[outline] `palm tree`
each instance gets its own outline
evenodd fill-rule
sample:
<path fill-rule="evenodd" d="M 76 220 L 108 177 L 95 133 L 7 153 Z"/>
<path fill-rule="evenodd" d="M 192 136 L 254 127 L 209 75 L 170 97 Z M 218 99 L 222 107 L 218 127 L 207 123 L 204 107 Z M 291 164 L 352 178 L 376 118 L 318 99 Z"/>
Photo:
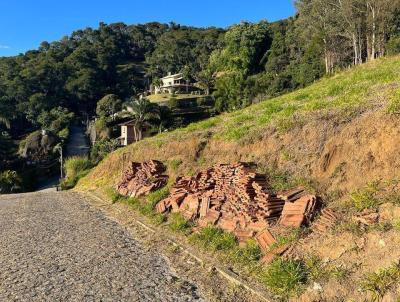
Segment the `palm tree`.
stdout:
<path fill-rule="evenodd" d="M 131 118 L 134 122 L 134 134 L 136 142 L 142 139 L 142 131 L 143 127 L 149 120 L 156 119 L 160 119 L 159 109 L 158 105 L 152 103 L 145 98 L 139 99 L 132 98 L 124 104 L 124 109 L 122 112 L 122 116 Z"/>

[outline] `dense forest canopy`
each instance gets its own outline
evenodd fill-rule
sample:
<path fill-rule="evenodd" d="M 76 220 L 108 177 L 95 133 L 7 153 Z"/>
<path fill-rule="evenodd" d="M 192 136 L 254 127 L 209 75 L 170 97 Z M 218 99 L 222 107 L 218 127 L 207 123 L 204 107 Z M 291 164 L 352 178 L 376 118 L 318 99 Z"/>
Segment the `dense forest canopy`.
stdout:
<path fill-rule="evenodd" d="M 151 23 L 134 25 L 120 23 L 108 24 L 100 23 L 97 29 L 88 28 L 76 31 L 58 41 L 52 42 L 42 42 L 39 48 L 14 57 L 0 57 L 0 170 L 7 165 L 7 160 L 16 154 L 14 143 L 32 132 L 45 129 L 62 138 L 67 138 L 69 124 L 75 117 L 95 117 L 97 104 L 101 100 L 107 110 L 110 98 L 123 102 L 143 91 L 169 72 L 182 72 L 185 77 L 195 79 L 204 90 L 212 94 L 216 101 L 215 109 L 219 112 L 235 110 L 256 102 L 305 86 L 336 70 L 400 51 L 400 0 L 296 0 L 297 14 L 293 17 L 273 23 L 265 21 L 256 23 L 242 22 L 226 29 L 214 28 L 198 28 L 174 24 Z"/>

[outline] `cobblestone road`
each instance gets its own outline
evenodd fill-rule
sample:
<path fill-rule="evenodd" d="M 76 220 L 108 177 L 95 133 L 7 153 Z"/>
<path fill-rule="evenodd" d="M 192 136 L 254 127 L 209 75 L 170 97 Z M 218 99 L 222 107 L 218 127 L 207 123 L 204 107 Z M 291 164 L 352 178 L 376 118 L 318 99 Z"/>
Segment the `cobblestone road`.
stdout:
<path fill-rule="evenodd" d="M 52 192 L 0 196 L 0 301 L 172 301 L 203 301 L 196 286 L 177 277 L 162 256 L 151 252 L 132 238 L 125 229 L 107 218 L 98 210 L 92 207 L 77 194 L 66 192 L 57 193 Z"/>

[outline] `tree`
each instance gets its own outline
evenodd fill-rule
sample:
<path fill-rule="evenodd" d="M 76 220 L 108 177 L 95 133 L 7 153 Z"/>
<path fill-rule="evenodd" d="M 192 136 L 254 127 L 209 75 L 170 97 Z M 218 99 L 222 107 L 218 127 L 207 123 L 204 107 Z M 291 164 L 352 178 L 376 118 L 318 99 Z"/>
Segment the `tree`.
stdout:
<path fill-rule="evenodd" d="M 132 119 L 134 123 L 134 134 L 136 142 L 142 140 L 142 132 L 143 128 L 147 122 L 155 119 L 159 119 L 159 109 L 157 105 L 151 102 L 144 98 L 138 100 L 138 99 L 131 98 L 128 102 L 124 104 L 124 109 L 122 113 L 122 117 L 128 117 Z"/>
<path fill-rule="evenodd" d="M 97 102 L 96 113 L 98 116 L 107 118 L 111 117 L 111 121 L 115 119 L 115 114 L 121 110 L 122 108 L 122 102 L 117 95 L 112 94 L 108 94 L 101 99 Z"/>
<path fill-rule="evenodd" d="M 5 116 L 0 113 L 0 123 L 3 123 L 6 127 L 7 128 L 9 129 L 11 127 L 10 122 L 10 120 Z"/>

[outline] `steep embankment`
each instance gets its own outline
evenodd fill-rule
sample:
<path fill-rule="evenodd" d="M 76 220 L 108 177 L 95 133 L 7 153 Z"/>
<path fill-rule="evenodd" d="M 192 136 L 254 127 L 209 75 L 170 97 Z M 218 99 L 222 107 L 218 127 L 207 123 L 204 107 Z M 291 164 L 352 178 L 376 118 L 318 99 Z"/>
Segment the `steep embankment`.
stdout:
<path fill-rule="evenodd" d="M 268 172 L 270 183 L 278 190 L 301 184 L 317 191 L 322 195 L 325 207 L 333 209 L 341 217 L 334 227 L 322 234 L 313 231 L 314 224 L 303 232 L 300 240 L 285 236 L 283 242 L 291 242 L 293 249 L 291 256 L 302 260 L 307 270 L 307 284 L 300 280 L 294 282 L 295 292 L 300 285 L 300 297 L 294 295 L 294 301 L 341 301 L 345 298 L 357 301 L 372 300 L 386 295 L 386 300 L 400 295 L 400 287 L 396 288 L 400 279 L 400 266 L 392 266 L 400 260 L 399 240 L 400 222 L 400 196 L 398 143 L 400 136 L 400 56 L 375 61 L 324 79 L 307 88 L 257 104 L 243 110 L 209 119 L 180 130 L 147 139 L 111 154 L 77 185 L 79 190 L 94 190 L 101 193 L 116 185 L 128 160 L 140 161 L 153 159 L 162 160 L 167 166 L 169 176 L 188 175 L 217 163 L 231 163 L 237 161 L 255 162 L 260 172 Z M 284 280 L 271 284 L 266 281 L 267 287 L 271 290 L 287 292 Z M 273 272 L 273 278 L 283 272 Z M 361 222 L 356 218 L 361 214 Z"/>
<path fill-rule="evenodd" d="M 394 113 L 400 110 L 400 56 L 378 60 L 319 81 L 311 86 L 286 95 L 257 104 L 243 110 L 209 119 L 202 122 L 193 124 L 184 129 L 156 136 L 119 150 L 108 157 L 79 184 L 80 188 L 93 189 L 103 189 L 113 186 L 123 170 L 123 162 L 129 160 L 139 161 L 157 159 L 168 163 L 170 175 L 189 174 L 218 162 L 249 161 L 257 163 L 260 171 L 268 171 L 276 188 L 291 186 L 299 183 L 308 184 L 324 195 L 343 196 L 347 193 L 363 186 L 368 182 L 379 179 L 392 179 L 396 177 L 400 161 L 397 151 L 397 143 L 400 138 L 400 119 Z"/>

